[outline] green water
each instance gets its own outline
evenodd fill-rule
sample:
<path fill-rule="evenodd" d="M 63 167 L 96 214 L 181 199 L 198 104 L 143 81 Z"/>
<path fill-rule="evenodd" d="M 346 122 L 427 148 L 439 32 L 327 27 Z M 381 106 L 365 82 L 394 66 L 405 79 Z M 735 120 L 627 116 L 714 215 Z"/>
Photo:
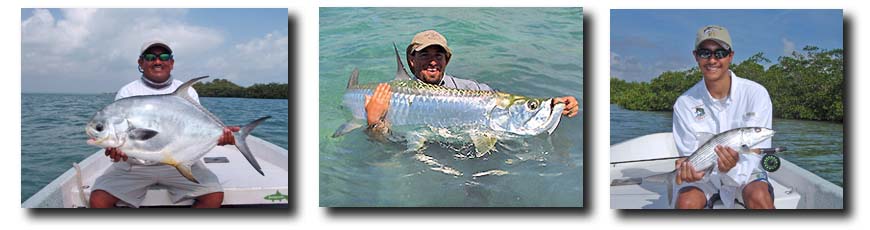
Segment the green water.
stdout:
<path fill-rule="evenodd" d="M 413 159 L 411 155 L 397 154 L 404 149 L 402 142 L 383 144 L 371 141 L 364 133 L 357 131 L 338 138 L 330 138 L 331 134 L 352 116 L 340 105 L 349 74 L 355 68 L 360 68 L 360 83 L 389 81 L 397 70 L 392 44 L 396 43 L 401 51 L 407 46 L 414 34 L 427 29 L 435 29 L 447 37 L 453 56 L 445 70 L 447 74 L 488 84 L 495 89 L 511 93 L 532 96 L 573 96 L 583 101 L 583 43 L 582 12 L 581 8 L 320 8 L 320 53 L 319 72 L 320 119 L 319 129 L 320 151 L 320 205 L 329 207 L 344 206 L 395 206 L 406 207 L 429 206 L 520 207 L 583 207 L 583 117 L 562 119 L 559 127 L 551 136 L 535 137 L 522 140 L 518 148 L 500 146 L 498 152 L 481 159 L 458 159 L 448 145 L 428 144 L 426 153 L 441 162 L 464 172 L 465 176 L 455 177 L 430 170 L 428 166 Z M 473 178 L 469 174 L 490 169 L 510 171 L 510 175 Z"/>

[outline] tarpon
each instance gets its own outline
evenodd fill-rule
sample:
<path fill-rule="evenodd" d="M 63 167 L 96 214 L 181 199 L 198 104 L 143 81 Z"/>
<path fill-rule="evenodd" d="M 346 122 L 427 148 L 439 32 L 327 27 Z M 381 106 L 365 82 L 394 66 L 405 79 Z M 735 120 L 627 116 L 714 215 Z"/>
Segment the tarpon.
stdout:
<path fill-rule="evenodd" d="M 385 118 L 394 134 L 398 131 L 409 144 L 409 148 L 421 148 L 424 137 L 409 135 L 401 131 L 426 129 L 442 139 L 473 143 L 477 157 L 488 153 L 499 139 L 526 136 L 532 136 L 544 133 L 552 133 L 558 125 L 565 105 L 561 103 L 554 103 L 552 98 L 535 98 L 494 91 L 472 90 L 450 88 L 429 84 L 411 79 L 405 69 L 394 43 L 397 62 L 397 71 L 395 79 L 389 82 L 391 90 L 390 106 Z M 349 79 L 346 92 L 343 99 L 343 105 L 351 111 L 353 119 L 340 127 L 332 136 L 338 137 L 366 124 L 366 114 L 364 106 L 365 96 L 371 96 L 378 83 L 358 84 L 359 71 L 355 68 Z"/>
<path fill-rule="evenodd" d="M 696 171 L 705 171 L 705 176 L 710 175 L 717 161 L 718 157 L 714 150 L 716 146 L 720 146 L 729 147 L 741 153 L 753 153 L 750 148 L 770 138 L 775 134 L 774 130 L 763 127 L 744 127 L 742 128 L 736 128 L 713 136 L 691 154 L 686 160 L 693 166 Z M 671 172 L 649 176 L 641 178 L 616 179 L 611 181 L 611 186 L 641 184 L 645 181 L 650 181 L 661 182 L 663 179 L 667 184 L 668 199 L 669 203 L 673 204 L 673 191 L 676 181 L 676 169 Z"/>
<path fill-rule="evenodd" d="M 191 166 L 217 145 L 219 138 L 223 135 L 224 123 L 189 96 L 188 90 L 195 82 L 209 76 L 204 76 L 187 81 L 170 94 L 137 96 L 129 97 L 117 100 L 95 113 L 86 126 L 86 132 L 90 138 L 87 143 L 96 146 L 118 148 L 128 156 L 147 161 L 158 162 L 173 166 L 188 180 L 198 183 L 191 172 Z M 246 144 L 246 138 L 254 128 L 270 116 L 266 116 L 258 119 L 244 126 L 237 132 L 233 133 L 235 145 L 247 160 L 259 174 L 264 175 L 263 171 Z"/>

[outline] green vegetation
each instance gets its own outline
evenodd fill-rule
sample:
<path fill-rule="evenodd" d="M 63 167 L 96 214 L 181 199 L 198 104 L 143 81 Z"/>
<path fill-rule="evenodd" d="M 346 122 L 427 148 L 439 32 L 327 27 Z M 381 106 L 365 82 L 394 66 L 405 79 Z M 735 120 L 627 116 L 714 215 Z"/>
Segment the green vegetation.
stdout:
<path fill-rule="evenodd" d="M 215 79 L 210 82 L 205 83 L 199 82 L 193 85 L 200 97 L 228 97 L 251 98 L 278 99 L 288 99 L 289 91 L 288 84 L 285 83 L 281 84 L 277 83 L 257 84 L 247 87 L 243 87 L 239 86 L 234 83 L 224 79 Z"/>
<path fill-rule="evenodd" d="M 771 61 L 763 57 L 763 53 L 758 53 L 736 65 L 732 64 L 729 68 L 739 76 L 759 83 L 767 89 L 772 99 L 774 116 L 778 118 L 833 121 L 842 122 L 844 114 L 844 103 L 843 99 L 845 95 L 843 55 L 843 49 L 826 50 L 811 46 L 803 48 L 804 53 L 793 52 L 791 56 L 780 57 L 777 63 L 766 69 L 759 63 L 767 63 Z M 628 82 L 615 78 L 611 78 L 610 102 L 632 110 L 659 111 L 670 111 L 678 96 L 702 79 L 698 67 L 682 71 L 671 71 L 665 72 L 649 82 Z"/>

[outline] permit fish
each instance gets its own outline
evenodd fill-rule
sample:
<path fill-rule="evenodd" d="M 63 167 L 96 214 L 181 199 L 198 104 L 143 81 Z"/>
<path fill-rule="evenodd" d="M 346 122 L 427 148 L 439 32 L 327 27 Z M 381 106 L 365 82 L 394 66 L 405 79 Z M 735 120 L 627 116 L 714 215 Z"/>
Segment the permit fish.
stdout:
<path fill-rule="evenodd" d="M 89 137 L 88 144 L 104 148 L 110 147 L 120 149 L 128 156 L 143 160 L 158 162 L 175 167 L 184 177 L 193 182 L 199 183 L 191 172 L 191 166 L 217 145 L 218 139 L 223 135 L 224 123 L 187 94 L 189 89 L 196 81 L 209 77 L 204 76 L 188 80 L 171 94 L 135 96 L 117 100 L 96 112 L 87 124 L 85 130 Z M 259 174 L 264 175 L 260 165 L 247 146 L 246 138 L 254 128 L 270 116 L 257 119 L 241 128 L 238 132 L 233 132 L 235 145 L 251 165 Z"/>
<path fill-rule="evenodd" d="M 389 82 L 391 89 L 390 107 L 384 120 L 390 124 L 390 131 L 401 140 L 407 141 L 409 150 L 415 150 L 423 147 L 423 142 L 427 140 L 450 142 L 470 143 L 474 146 L 475 156 L 480 157 L 493 150 L 497 141 L 503 139 L 538 135 L 544 133 L 551 134 L 558 126 L 565 103 L 554 103 L 553 98 L 538 98 L 493 91 L 457 89 L 444 87 L 413 80 L 406 71 L 397 49 L 393 43 L 397 62 L 397 71 L 394 80 Z M 343 106 L 351 111 L 353 118 L 335 131 L 332 137 L 338 137 L 366 125 L 365 96 L 371 96 L 378 83 L 358 84 L 359 71 L 354 69 L 349 79 L 343 99 Z M 424 131 L 428 135 L 423 135 L 416 131 Z"/>
<path fill-rule="evenodd" d="M 717 162 L 718 157 L 714 150 L 716 146 L 722 146 L 729 147 L 741 153 L 754 153 L 750 148 L 770 138 L 775 134 L 774 130 L 763 127 L 743 127 L 729 130 L 713 136 L 691 154 L 686 160 L 694 167 L 696 171 L 705 171 L 705 176 L 709 175 Z M 616 179 L 611 181 L 611 186 L 632 185 L 641 184 L 645 181 L 658 182 L 667 182 L 668 202 L 673 204 L 673 191 L 676 181 L 676 168 L 674 171 L 640 178 Z"/>

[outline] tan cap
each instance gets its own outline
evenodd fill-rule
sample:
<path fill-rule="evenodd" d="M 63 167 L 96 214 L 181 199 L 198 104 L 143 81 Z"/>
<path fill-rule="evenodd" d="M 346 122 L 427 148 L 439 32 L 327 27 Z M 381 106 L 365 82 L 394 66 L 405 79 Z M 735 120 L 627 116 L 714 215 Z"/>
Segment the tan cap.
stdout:
<path fill-rule="evenodd" d="M 726 49 L 733 50 L 732 42 L 729 34 L 728 30 L 723 27 L 716 25 L 708 25 L 698 30 L 696 37 L 695 44 L 696 49 L 704 41 L 709 40 L 713 40 L 721 46 Z"/>
<path fill-rule="evenodd" d="M 435 30 L 426 30 L 415 35 L 412 40 L 410 44 L 406 49 L 406 56 L 410 55 L 412 51 L 420 51 L 429 46 L 434 45 L 438 45 L 445 49 L 447 53 L 446 58 L 448 61 L 452 55 L 452 50 L 448 47 L 446 38 Z"/>
<path fill-rule="evenodd" d="M 170 53 L 172 53 L 172 51 L 168 44 L 167 43 L 159 40 L 154 40 L 146 42 L 142 45 L 142 46 L 140 50 L 140 56 L 142 53 L 143 55 L 145 51 L 152 47 L 157 46 L 163 47 L 165 49 Z"/>

